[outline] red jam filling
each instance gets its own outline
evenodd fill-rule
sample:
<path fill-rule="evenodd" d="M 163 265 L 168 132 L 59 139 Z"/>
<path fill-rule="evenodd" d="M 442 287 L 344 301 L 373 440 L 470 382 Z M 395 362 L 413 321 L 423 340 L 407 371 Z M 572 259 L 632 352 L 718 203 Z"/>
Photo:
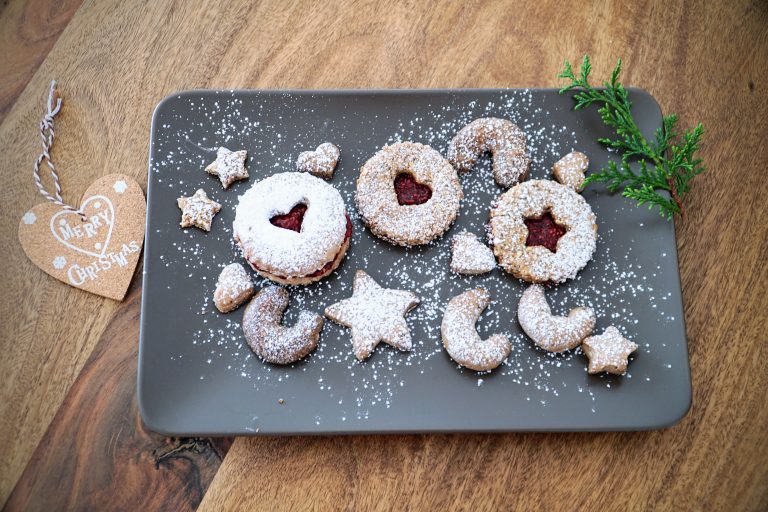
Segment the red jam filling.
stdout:
<path fill-rule="evenodd" d="M 426 185 L 418 183 L 410 173 L 401 173 L 396 176 L 394 183 L 394 187 L 399 205 L 417 205 L 425 203 L 432 197 L 432 191 L 430 187 Z"/>
<path fill-rule="evenodd" d="M 549 212 L 547 212 L 539 218 L 533 218 L 523 219 L 528 231 L 528 235 L 526 241 L 526 246 L 543 246 L 553 253 L 557 251 L 557 242 L 566 233 L 566 228 L 557 224 Z"/>
<path fill-rule="evenodd" d="M 274 216 L 270 219 L 270 223 L 281 228 L 300 232 L 304 216 L 308 207 L 304 204 L 297 204 L 286 214 Z"/>
<path fill-rule="evenodd" d="M 306 205 L 296 205 L 288 214 L 274 217 L 269 221 L 274 225 L 296 231 L 300 231 L 302 219 L 307 209 Z M 279 222 L 287 223 L 288 221 L 278 219 L 291 216 L 294 212 L 294 211 L 301 209 L 300 216 L 296 227 L 287 227 L 276 222 Z M 305 276 L 309 278 L 324 274 L 326 272 L 330 269 L 336 259 L 336 256 L 321 268 Z M 344 242 L 345 242 L 352 236 L 352 224 L 348 214 L 345 214 L 346 222 L 346 228 Z M 258 266 L 251 264 L 251 265 L 255 270 L 262 271 Z M 279 276 L 277 277 L 285 278 L 285 276 Z"/>

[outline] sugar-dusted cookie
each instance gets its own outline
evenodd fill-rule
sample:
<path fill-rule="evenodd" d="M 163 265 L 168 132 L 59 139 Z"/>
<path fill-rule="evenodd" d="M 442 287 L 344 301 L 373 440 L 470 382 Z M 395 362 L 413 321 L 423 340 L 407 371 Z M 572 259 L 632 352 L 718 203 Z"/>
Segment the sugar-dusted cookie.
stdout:
<path fill-rule="evenodd" d="M 384 147 L 364 164 L 357 180 L 356 203 L 362 219 L 374 235 L 397 245 L 410 246 L 428 243 L 443 234 L 457 217 L 463 194 L 456 170 L 433 148 L 419 143 L 401 142 Z"/>
<path fill-rule="evenodd" d="M 354 353 L 358 360 L 363 360 L 370 356 L 375 347 L 382 341 L 403 351 L 409 351 L 412 347 L 411 335 L 404 316 L 420 302 L 418 297 L 410 291 L 383 288 L 363 270 L 357 270 L 354 281 L 352 297 L 331 305 L 325 309 L 325 316 L 337 323 L 350 328 Z"/>
<path fill-rule="evenodd" d="M 595 314 L 591 308 L 583 307 L 578 307 L 571 310 L 567 317 L 553 315 L 546 299 L 543 286 L 534 283 L 526 289 L 519 302 L 518 309 L 518 320 L 524 332 L 540 347 L 551 352 L 560 352 L 574 348 L 580 344 L 593 330 L 596 320 Z"/>
<path fill-rule="evenodd" d="M 486 273 L 492 271 L 496 265 L 496 261 L 491 249 L 485 245 L 473 234 L 465 230 L 460 232 L 453 237 L 451 246 L 452 256 L 450 265 L 451 271 L 461 274 L 474 275 Z"/>
<path fill-rule="evenodd" d="M 255 295 L 245 309 L 242 325 L 246 340 L 251 349 L 260 357 L 269 363 L 285 365 L 301 359 L 315 349 L 324 323 L 323 318 L 318 314 L 302 310 L 295 324 L 289 327 L 281 325 L 282 317 L 289 303 L 289 293 L 283 288 L 275 286 L 268 286 Z"/>
<path fill-rule="evenodd" d="M 589 360 L 588 373 L 593 374 L 604 372 L 620 375 L 626 374 L 628 362 L 628 356 L 638 348 L 637 344 L 623 337 L 618 329 L 614 326 L 610 326 L 600 335 L 591 336 L 585 339 L 582 344 L 582 349 Z"/>
<path fill-rule="evenodd" d="M 223 268 L 218 278 L 214 295 L 214 303 L 216 307 L 220 312 L 225 313 L 235 310 L 254 294 L 254 287 L 250 276 L 240 263 L 232 263 Z"/>
<path fill-rule="evenodd" d="M 343 199 L 335 188 L 321 179 L 306 173 L 288 172 L 273 175 L 255 184 L 240 197 L 233 226 L 233 237 L 241 248 L 244 257 L 255 271 L 267 278 L 278 283 L 294 285 L 307 284 L 320 280 L 332 273 L 341 263 L 349 247 L 352 234 L 352 224 L 347 214 Z"/>
<path fill-rule="evenodd" d="M 516 125 L 507 119 L 489 118 L 481 118 L 473 121 L 460 130 L 450 143 L 448 149 L 448 158 L 451 163 L 458 171 L 463 172 L 469 171 L 483 153 L 490 152 L 492 157 L 493 172 L 496 182 L 503 187 L 510 187 L 526 178 L 531 161 L 526 148 L 526 134 Z"/>
<path fill-rule="evenodd" d="M 207 166 L 205 170 L 210 174 L 218 176 L 224 189 L 226 189 L 234 182 L 240 180 L 247 179 L 249 175 L 245 165 L 247 154 L 246 150 L 232 151 L 224 147 L 220 147 L 217 152 L 216 160 Z"/>
<path fill-rule="evenodd" d="M 583 183 L 589 163 L 587 156 L 583 153 L 575 151 L 564 156 L 553 165 L 553 173 L 557 181 L 577 192 L 581 192 L 583 188 Z"/>
<path fill-rule="evenodd" d="M 329 179 L 332 177 L 340 156 L 340 151 L 337 146 L 329 142 L 321 143 L 314 151 L 306 151 L 299 154 L 296 164 L 297 171 L 302 172 L 306 172 L 325 179 Z"/>
<path fill-rule="evenodd" d="M 480 287 L 463 293 L 451 299 L 446 307 L 441 326 L 441 334 L 444 347 L 453 360 L 459 364 L 476 371 L 488 371 L 497 367 L 504 361 L 511 351 L 512 343 L 506 335 L 494 334 L 485 340 L 481 339 L 476 330 L 475 325 L 482 311 L 486 309 L 490 302 L 489 293 Z"/>
<path fill-rule="evenodd" d="M 182 216 L 180 224 L 181 228 L 197 227 L 205 231 L 210 231 L 213 218 L 221 209 L 221 205 L 213 200 L 209 199 L 206 193 L 203 189 L 198 189 L 191 197 L 181 197 L 177 199 L 177 205 L 182 211 Z"/>
<path fill-rule="evenodd" d="M 567 187 L 551 180 L 531 180 L 519 184 L 504 193 L 493 205 L 490 215 L 490 240 L 499 265 L 507 272 L 528 282 L 541 283 L 549 281 L 559 283 L 573 278 L 591 259 L 596 247 L 597 227 L 595 216 L 591 208 L 581 195 Z"/>

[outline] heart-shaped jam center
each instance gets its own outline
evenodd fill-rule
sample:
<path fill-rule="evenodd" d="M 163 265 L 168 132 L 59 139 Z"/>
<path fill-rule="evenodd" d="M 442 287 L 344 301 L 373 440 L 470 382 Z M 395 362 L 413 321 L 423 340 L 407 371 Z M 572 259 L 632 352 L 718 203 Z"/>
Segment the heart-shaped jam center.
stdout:
<path fill-rule="evenodd" d="M 556 223 L 550 213 L 548 212 L 538 218 L 533 218 L 523 219 L 528 231 L 528 235 L 526 241 L 526 246 L 543 246 L 553 253 L 557 251 L 557 242 L 566 233 L 566 228 Z"/>
<path fill-rule="evenodd" d="M 286 214 L 273 216 L 270 220 L 270 223 L 281 228 L 300 232 L 304 216 L 307 210 L 307 206 L 304 204 L 297 204 Z"/>
<path fill-rule="evenodd" d="M 394 187 L 399 205 L 417 205 L 425 203 L 432 197 L 432 191 L 430 187 L 426 185 L 418 183 L 410 173 L 400 173 L 395 177 Z"/>

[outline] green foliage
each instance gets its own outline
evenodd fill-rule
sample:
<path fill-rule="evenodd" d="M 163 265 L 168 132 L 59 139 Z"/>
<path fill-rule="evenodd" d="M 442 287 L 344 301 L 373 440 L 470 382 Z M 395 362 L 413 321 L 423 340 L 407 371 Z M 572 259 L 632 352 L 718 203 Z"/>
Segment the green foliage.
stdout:
<path fill-rule="evenodd" d="M 586 177 L 585 183 L 602 182 L 613 192 L 621 190 L 623 196 L 636 200 L 639 205 L 647 204 L 649 208 L 657 207 L 661 215 L 670 220 L 675 214 L 684 214 L 682 199 L 691 188 L 690 181 L 705 170 L 701 159 L 695 157 L 704 133 L 701 123 L 691 130 L 686 130 L 681 137 L 675 129 L 679 118 L 674 114 L 663 117 L 662 127 L 656 130 L 653 140 L 648 141 L 639 130 L 632 115 L 628 93 L 618 80 L 622 63 L 620 58 L 608 81 L 604 82 L 603 88 L 595 88 L 588 82 L 592 68 L 589 59 L 586 54 L 577 75 L 568 60 L 558 77 L 571 82 L 560 89 L 560 94 L 573 90 L 576 111 L 596 104 L 604 123 L 613 129 L 614 136 L 597 140 L 621 156 L 619 164 L 613 161 L 599 171 Z M 638 172 L 632 168 L 631 163 L 637 163 Z M 665 190 L 670 197 L 660 192 Z"/>

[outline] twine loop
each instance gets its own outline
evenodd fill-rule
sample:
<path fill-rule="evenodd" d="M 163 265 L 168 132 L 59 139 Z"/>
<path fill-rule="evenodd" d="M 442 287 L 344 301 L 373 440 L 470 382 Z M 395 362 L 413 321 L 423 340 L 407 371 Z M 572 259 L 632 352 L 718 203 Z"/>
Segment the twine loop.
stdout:
<path fill-rule="evenodd" d="M 54 119 L 61 109 L 62 99 L 58 92 L 56 85 L 56 81 L 52 79 L 50 87 L 47 104 L 47 112 L 42 119 L 39 126 L 42 147 L 42 151 L 35 161 L 33 173 L 36 185 L 41 195 L 50 201 L 66 210 L 76 213 L 85 221 L 87 216 L 79 209 L 65 203 L 62 197 L 60 180 L 54 164 L 50 156 L 50 152 L 54 142 L 55 133 L 54 128 Z M 53 195 L 49 192 L 42 183 L 40 176 L 40 171 L 43 164 L 47 165 L 54 183 L 55 190 Z"/>

